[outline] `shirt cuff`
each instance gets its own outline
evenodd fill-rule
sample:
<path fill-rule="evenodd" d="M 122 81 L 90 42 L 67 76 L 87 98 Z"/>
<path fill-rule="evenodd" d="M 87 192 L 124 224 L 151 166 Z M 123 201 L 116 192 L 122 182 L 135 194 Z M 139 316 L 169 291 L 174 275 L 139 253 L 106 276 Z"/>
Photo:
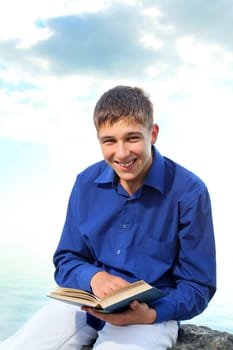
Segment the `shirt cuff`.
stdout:
<path fill-rule="evenodd" d="M 103 271 L 103 270 L 95 266 L 91 265 L 87 266 L 89 267 L 86 267 L 80 272 L 79 277 L 79 284 L 81 287 L 81 289 L 88 290 L 86 291 L 92 292 L 91 285 L 90 287 L 90 282 L 93 276 L 98 272 Z"/>
<path fill-rule="evenodd" d="M 157 316 L 155 322 L 156 323 L 158 323 L 172 320 L 176 320 L 176 315 L 177 303 L 173 300 L 176 298 L 171 298 L 170 295 L 166 295 L 168 296 L 163 297 L 160 299 L 151 304 L 151 307 L 155 308 Z"/>

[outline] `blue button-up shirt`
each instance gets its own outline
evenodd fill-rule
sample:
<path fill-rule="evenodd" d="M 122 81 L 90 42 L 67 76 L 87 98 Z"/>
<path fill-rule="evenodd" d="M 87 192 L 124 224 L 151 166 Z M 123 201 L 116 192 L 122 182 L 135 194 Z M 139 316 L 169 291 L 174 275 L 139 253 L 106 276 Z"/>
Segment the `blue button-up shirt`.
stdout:
<path fill-rule="evenodd" d="M 55 279 L 60 286 L 78 288 L 91 291 L 90 280 L 96 272 L 104 270 L 114 275 L 120 276 L 131 282 L 142 279 L 166 292 L 166 296 L 150 304 L 157 312 L 157 322 L 169 320 L 182 320 L 189 319 L 202 312 L 215 292 L 216 284 L 215 247 L 210 199 L 207 188 L 200 178 L 171 160 L 162 156 L 153 146 L 154 154 L 153 162 L 142 186 L 131 196 L 126 192 L 118 181 L 113 169 L 104 161 L 94 164 L 78 175 L 71 194 L 68 206 L 67 215 L 60 241 L 54 256 L 55 272 Z"/>

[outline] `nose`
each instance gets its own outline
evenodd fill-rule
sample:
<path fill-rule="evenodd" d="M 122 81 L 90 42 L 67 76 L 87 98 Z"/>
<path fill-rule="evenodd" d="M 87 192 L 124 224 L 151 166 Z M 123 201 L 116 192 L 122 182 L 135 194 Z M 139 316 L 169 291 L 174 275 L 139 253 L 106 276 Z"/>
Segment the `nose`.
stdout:
<path fill-rule="evenodd" d="M 123 160 L 127 158 L 130 153 L 128 146 L 125 143 L 121 142 L 119 143 L 117 143 L 116 148 L 116 153 L 115 151 L 116 156 L 119 160 Z"/>

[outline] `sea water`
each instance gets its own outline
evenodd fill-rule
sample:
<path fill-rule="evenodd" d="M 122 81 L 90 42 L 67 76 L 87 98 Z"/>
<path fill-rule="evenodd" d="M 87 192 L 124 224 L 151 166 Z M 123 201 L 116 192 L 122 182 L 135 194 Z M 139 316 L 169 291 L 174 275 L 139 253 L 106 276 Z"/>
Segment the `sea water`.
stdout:
<path fill-rule="evenodd" d="M 26 247 L 26 244 L 17 244 L 13 242 L 10 244 L 5 244 L 1 241 L 0 250 L 0 341 L 15 333 L 33 314 L 49 301 L 47 294 L 55 287 L 55 283 L 53 277 L 52 252 L 46 247 L 42 247 L 38 253 L 38 247 Z"/>
<path fill-rule="evenodd" d="M 16 332 L 32 315 L 44 305 L 48 302 L 46 294 L 50 291 L 49 284 L 42 280 L 35 280 L 37 281 L 31 279 L 23 283 L 20 281 L 15 280 L 14 282 L 10 281 L 1 281 L 4 286 L 0 288 L 0 341 Z"/>

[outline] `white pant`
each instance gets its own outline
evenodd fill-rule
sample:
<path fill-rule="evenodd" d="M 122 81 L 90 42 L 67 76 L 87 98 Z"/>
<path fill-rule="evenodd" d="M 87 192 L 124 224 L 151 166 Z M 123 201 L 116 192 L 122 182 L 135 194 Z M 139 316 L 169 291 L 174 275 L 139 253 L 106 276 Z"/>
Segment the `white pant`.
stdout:
<path fill-rule="evenodd" d="M 104 328 L 98 332 L 86 323 L 86 314 L 77 307 L 57 301 L 52 301 L 37 313 L 16 333 L 4 341 L 0 345 L 0 350 L 81 350 L 83 345 L 88 345 L 96 340 L 93 350 L 151 350 L 162 350 L 169 349 L 176 342 L 178 331 L 177 321 L 171 321 L 155 324 L 145 325 L 113 326 L 109 324 L 105 324 Z"/>

